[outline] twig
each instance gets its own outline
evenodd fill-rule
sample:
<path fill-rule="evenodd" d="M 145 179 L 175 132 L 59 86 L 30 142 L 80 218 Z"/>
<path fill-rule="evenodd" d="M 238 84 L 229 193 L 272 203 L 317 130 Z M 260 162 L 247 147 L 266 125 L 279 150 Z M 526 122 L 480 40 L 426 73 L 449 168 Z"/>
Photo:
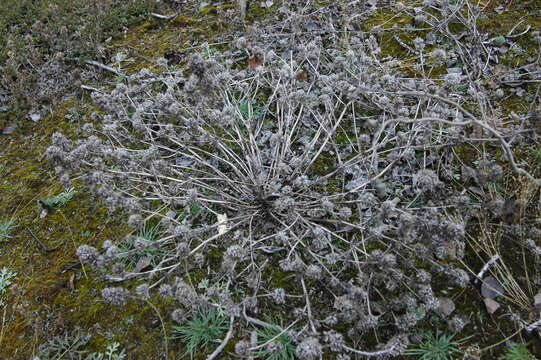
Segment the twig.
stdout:
<path fill-rule="evenodd" d="M 531 26 L 528 24 L 525 30 L 522 32 L 518 34 L 513 35 L 513 33 L 524 21 L 524 19 L 523 19 L 513 26 L 513 28 L 504 36 L 510 38 L 515 38 L 525 34 L 526 33 L 530 30 Z"/>
<path fill-rule="evenodd" d="M 142 273 L 129 273 L 121 277 L 117 277 L 109 275 L 105 275 L 103 279 L 104 279 L 104 281 L 116 283 L 123 282 L 129 280 L 138 276 L 139 275 L 144 274 Z"/>
<path fill-rule="evenodd" d="M 244 21 L 245 21 L 246 16 L 247 4 L 247 0 L 238 0 L 238 4 L 240 13 L 241 20 Z"/>
<path fill-rule="evenodd" d="M 277 326 L 277 328 L 281 330 L 279 333 L 267 341 L 261 344 L 254 347 L 250 348 L 250 351 L 254 351 L 263 348 L 270 343 L 277 339 L 284 334 L 290 335 L 289 330 L 291 328 L 297 323 L 299 319 L 297 319 L 294 321 L 288 326 L 286 328 L 282 328 Z"/>
<path fill-rule="evenodd" d="M 525 330 L 529 333 L 531 332 L 541 325 L 541 319 L 540 319 L 525 327 Z"/>
<path fill-rule="evenodd" d="M 101 92 L 100 90 L 94 87 L 89 86 L 85 85 L 81 85 L 81 89 L 86 90 L 97 92 Z"/>
<path fill-rule="evenodd" d="M 527 326 L 523 325 L 521 326 L 514 332 L 510 335 L 503 339 L 495 343 L 480 350 L 479 349 L 479 353 L 484 352 L 501 344 L 511 339 L 518 334 L 523 330 L 525 330 L 529 333 L 536 329 L 537 327 L 541 326 L 541 319 L 534 322 Z"/>
<path fill-rule="evenodd" d="M 173 18 L 174 18 L 179 15 L 179 12 L 173 13 L 175 14 L 168 15 L 164 15 L 156 13 L 151 12 L 149 15 L 155 17 L 159 19 L 165 20 L 169 20 Z"/>
<path fill-rule="evenodd" d="M 499 254 L 498 253 L 490 258 L 486 264 L 485 264 L 477 275 L 477 279 L 475 280 L 476 284 L 483 276 L 494 263 L 500 258 Z"/>
<path fill-rule="evenodd" d="M 246 314 L 246 309 L 244 305 L 243 310 L 243 315 L 246 321 L 255 325 L 262 327 L 271 327 L 271 324 L 265 322 L 251 317 Z"/>
<path fill-rule="evenodd" d="M 531 28 L 532 27 L 528 24 L 526 28 L 523 32 L 519 33 L 520 34 L 511 35 L 509 34 L 505 36 L 509 38 L 514 38 L 519 37 L 527 33 Z"/>
<path fill-rule="evenodd" d="M 145 300 L 146 303 L 150 305 L 157 315 L 161 323 L 164 337 L 164 342 L 165 354 L 166 360 L 168 359 L 168 348 L 167 335 L 163 319 L 160 314 L 158 310 L 154 304 L 147 300 Z"/>
<path fill-rule="evenodd" d="M 119 76 L 127 76 L 118 70 L 112 67 L 96 61 L 90 60 L 88 60 L 84 63 L 95 66 L 102 69 L 113 73 Z"/>
<path fill-rule="evenodd" d="M 234 317 L 232 314 L 230 317 L 230 326 L 228 331 L 226 335 L 220 344 L 214 351 L 214 352 L 210 354 L 207 358 L 207 360 L 212 360 L 216 358 L 226 346 L 231 338 L 233 334 Z"/>
<path fill-rule="evenodd" d="M 416 53 L 416 51 L 408 45 L 403 42 L 397 35 L 394 35 L 393 37 L 395 41 L 397 41 L 399 44 L 400 45 L 412 53 Z"/>
<path fill-rule="evenodd" d="M 41 247 L 43 251 L 48 252 L 52 252 L 57 250 L 59 248 L 50 249 L 41 241 L 37 238 L 37 237 L 29 228 L 25 226 L 24 228 L 28 231 L 37 244 Z"/>
<path fill-rule="evenodd" d="M 317 331 L 315 327 L 312 314 L 310 301 L 308 295 L 307 289 L 305 283 L 304 278 L 301 278 L 301 282 L 303 290 L 305 297 L 306 304 L 308 315 L 309 322 L 312 330 L 315 335 Z"/>
<path fill-rule="evenodd" d="M 64 273 L 68 271 L 73 270 L 80 268 L 82 268 L 82 264 L 79 260 L 78 262 L 74 262 L 73 264 L 63 267 L 60 273 Z"/>
<path fill-rule="evenodd" d="M 5 326 L 5 321 L 7 309 L 7 306 L 4 306 L 4 310 L 2 320 L 2 327 L 0 329 L 0 346 L 1 344 L 3 339 Z"/>
<path fill-rule="evenodd" d="M 393 344 L 388 348 L 383 350 L 371 352 L 368 352 L 359 350 L 343 345 L 342 348 L 347 351 L 367 357 L 377 357 L 381 356 L 386 355 L 393 352 L 400 342 L 399 340 L 396 340 L 394 344 Z"/>
<path fill-rule="evenodd" d="M 457 103 L 441 96 L 419 91 L 398 91 L 392 94 L 399 95 L 412 96 L 423 97 L 423 96 L 432 98 L 453 106 L 469 118 L 471 122 L 479 126 L 496 137 L 498 139 L 503 150 L 514 171 L 525 176 L 530 180 L 538 185 L 541 185 L 541 179 L 537 179 L 531 174 L 516 163 L 513 153 L 510 148 L 509 144 L 498 131 L 487 124 L 478 119 L 470 112 Z M 381 91 L 385 93 L 393 93 L 388 91 Z M 441 122 L 445 122 L 445 120 L 440 119 Z"/>

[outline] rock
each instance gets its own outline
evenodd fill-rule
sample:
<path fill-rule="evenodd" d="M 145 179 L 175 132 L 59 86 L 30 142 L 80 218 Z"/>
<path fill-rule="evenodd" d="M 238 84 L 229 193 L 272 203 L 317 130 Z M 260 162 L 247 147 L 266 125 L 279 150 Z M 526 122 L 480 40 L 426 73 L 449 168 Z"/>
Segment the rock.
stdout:
<path fill-rule="evenodd" d="M 489 298 L 485 298 L 484 301 L 487 311 L 490 314 L 492 314 L 498 310 L 501 305 L 497 302 L 494 300 Z"/>
<path fill-rule="evenodd" d="M 438 299 L 439 301 L 439 305 L 436 309 L 436 311 L 439 315 L 443 317 L 447 317 L 453 313 L 456 308 L 455 304 L 454 303 L 450 298 L 443 297 Z"/>
<path fill-rule="evenodd" d="M 485 298 L 492 299 L 504 293 L 504 289 L 500 282 L 492 276 L 488 276 L 483 279 L 483 282 L 481 288 L 481 292 L 483 297 Z"/>

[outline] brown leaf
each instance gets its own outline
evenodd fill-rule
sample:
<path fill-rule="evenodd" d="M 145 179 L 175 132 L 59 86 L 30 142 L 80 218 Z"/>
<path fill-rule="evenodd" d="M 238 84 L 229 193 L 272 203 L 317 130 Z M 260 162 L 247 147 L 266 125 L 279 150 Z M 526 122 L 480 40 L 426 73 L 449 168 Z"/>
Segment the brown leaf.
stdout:
<path fill-rule="evenodd" d="M 308 76 L 306 72 L 307 71 L 301 70 L 295 76 L 296 80 L 301 82 L 306 81 L 308 80 Z"/>
<path fill-rule="evenodd" d="M 259 56 L 255 55 L 255 56 L 248 58 L 248 65 L 253 68 L 256 68 L 262 65 L 263 63 L 263 58 Z"/>
<path fill-rule="evenodd" d="M 501 305 L 493 299 L 485 298 L 484 301 L 486 308 L 488 313 L 491 314 L 495 313 L 500 307 Z"/>

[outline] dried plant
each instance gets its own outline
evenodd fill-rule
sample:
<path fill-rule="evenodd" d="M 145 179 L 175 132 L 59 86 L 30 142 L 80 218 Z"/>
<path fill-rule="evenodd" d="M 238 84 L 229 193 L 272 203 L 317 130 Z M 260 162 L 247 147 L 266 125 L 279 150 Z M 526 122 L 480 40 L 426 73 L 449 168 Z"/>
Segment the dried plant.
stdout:
<path fill-rule="evenodd" d="M 455 36 L 444 20 L 452 18 L 470 25 L 480 8 L 466 2 L 425 1 L 421 10 L 406 7 L 405 11 L 419 12 L 417 22 L 442 22 L 431 35 L 403 45 L 417 56 L 418 64 L 405 72 L 401 61 L 382 55 L 381 32 L 393 30 L 373 29 L 373 33 L 335 30 L 344 24 L 361 27 L 363 16 L 374 10 L 369 3 L 352 2 L 352 15 L 344 19 L 329 7 L 313 15 L 294 2 L 281 8 L 282 19 L 289 31 L 281 36 L 257 30 L 232 42 L 231 49 L 221 53 L 202 48 L 205 56 L 193 55 L 184 69 L 172 68 L 160 59 L 161 73 L 152 73 L 145 68 L 111 90 L 94 91 L 92 98 L 105 114 L 93 114 L 94 122 L 84 125 L 89 137 L 74 142 L 57 133 L 46 153 L 59 172 L 77 173 L 113 210 L 121 208 L 130 216 L 128 224 L 138 231 L 146 218 L 160 221 L 160 231 L 152 246 L 171 249 L 148 269 L 136 272 L 115 271 L 104 279 L 118 283 L 138 276 L 189 311 L 210 303 L 223 307 L 230 315 L 262 328 L 267 325 L 253 316 L 280 311 L 304 325 L 289 333 L 297 355 L 309 359 L 326 352 L 377 357 L 399 356 L 408 345 L 408 334 L 440 304 L 432 274 L 443 274 L 455 288 L 469 286 L 469 276 L 460 263 L 464 259 L 466 226 L 478 202 L 462 193 L 456 181 L 460 176 L 452 148 L 487 141 L 499 146 L 510 169 L 529 180 L 538 181 L 514 158 L 512 138 L 523 136 L 519 128 L 503 128 L 492 98 L 473 76 L 481 72 L 479 58 L 466 51 L 463 44 L 453 40 L 454 51 L 431 51 L 435 62 L 449 65 L 449 73 L 437 79 L 430 77 L 427 48 Z M 102 252 L 85 246 L 77 251 L 83 263 L 106 270 L 115 270 L 124 253 L 115 243 L 107 243 Z M 200 270 L 228 285 L 194 288 L 190 277 Z M 130 292 L 114 287 L 103 294 L 122 307 Z M 467 41 L 477 46 L 483 38 L 473 27 Z M 375 332 L 379 343 L 373 351 L 357 349 L 371 343 Z M 495 178 L 502 174 L 496 163 L 492 168 Z M 466 70 L 451 70 L 461 60 Z"/>

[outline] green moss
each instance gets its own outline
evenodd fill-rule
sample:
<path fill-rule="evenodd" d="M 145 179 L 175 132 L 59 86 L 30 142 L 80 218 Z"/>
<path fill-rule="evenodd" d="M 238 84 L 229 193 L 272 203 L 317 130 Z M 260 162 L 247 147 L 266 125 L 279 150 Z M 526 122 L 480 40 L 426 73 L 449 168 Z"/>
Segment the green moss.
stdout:
<path fill-rule="evenodd" d="M 152 325 L 142 329 L 139 325 L 143 323 L 154 323 L 156 316 L 147 308 L 135 303 L 116 311 L 110 311 L 110 306 L 100 301 L 100 291 L 106 285 L 87 269 L 63 272 L 64 268 L 76 262 L 75 249 L 82 244 L 89 244 L 98 247 L 105 239 L 118 239 L 119 234 L 126 234 L 129 230 L 121 217 L 111 217 L 106 207 L 97 202 L 80 183 L 74 185 L 79 191 L 76 201 L 71 201 L 41 219 L 37 200 L 62 191 L 63 187 L 57 182 L 52 165 L 43 160 L 43 154 L 50 141 L 51 134 L 59 130 L 69 137 L 78 137 L 79 124 L 68 122 L 64 116 L 68 109 L 78 105 L 74 100 L 64 103 L 50 116 L 38 123 L 20 127 L 11 138 L 0 137 L 0 145 L 4 150 L 3 157 L 7 165 L 0 184 L 4 206 L 0 209 L 0 217 L 16 216 L 19 226 L 10 240 L 1 246 L 7 257 L 0 257 L 0 266 L 7 265 L 20 274 L 17 284 L 24 294 L 24 298 L 12 294 L 5 299 L 12 314 L 4 324 L 4 333 L 11 335 L 4 338 L 0 347 L 0 356 L 12 359 L 27 359 L 32 345 L 46 340 L 48 336 L 78 327 L 89 329 L 98 324 L 103 328 L 110 328 L 118 337 L 117 341 L 124 345 L 127 339 L 122 336 L 128 330 L 133 332 L 142 345 L 136 352 L 140 358 L 153 358 L 162 351 L 161 328 Z M 111 340 L 97 335 L 88 346 L 88 350 L 103 350 Z M 38 318 L 49 322 L 51 333 L 45 333 L 31 328 Z M 52 252 L 44 252 L 30 234 L 30 232 L 49 248 L 57 248 Z M 125 323 L 130 317 L 134 322 Z M 71 280 L 76 288 L 71 289 Z M 50 316 L 45 317 L 45 308 Z"/>

